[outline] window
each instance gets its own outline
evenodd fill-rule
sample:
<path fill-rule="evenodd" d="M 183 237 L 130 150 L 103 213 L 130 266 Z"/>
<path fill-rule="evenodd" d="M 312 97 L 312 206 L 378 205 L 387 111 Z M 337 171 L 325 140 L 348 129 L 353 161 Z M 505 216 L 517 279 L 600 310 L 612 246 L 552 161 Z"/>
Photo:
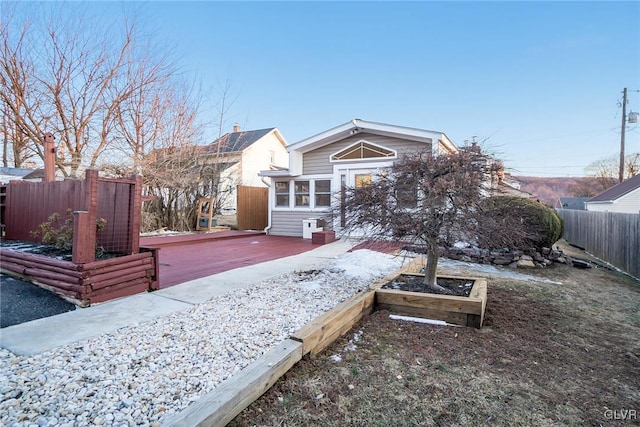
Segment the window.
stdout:
<path fill-rule="evenodd" d="M 276 206 L 285 207 L 289 207 L 289 182 L 276 182 L 275 184 L 276 202 Z"/>
<path fill-rule="evenodd" d="M 371 184 L 372 182 L 372 176 L 371 172 L 366 174 L 355 174 L 354 178 L 355 182 L 355 187 L 358 188 L 366 186 Z"/>
<path fill-rule="evenodd" d="M 331 180 L 315 180 L 315 207 L 326 207 L 330 206 L 331 202 Z"/>
<path fill-rule="evenodd" d="M 417 208 L 418 190 L 416 178 L 408 176 L 403 180 L 398 182 L 396 189 L 396 200 L 398 207 L 407 209 L 408 208 Z"/>
<path fill-rule="evenodd" d="M 310 190 L 309 181 L 295 181 L 294 185 L 295 199 L 295 207 L 309 207 L 310 199 Z"/>

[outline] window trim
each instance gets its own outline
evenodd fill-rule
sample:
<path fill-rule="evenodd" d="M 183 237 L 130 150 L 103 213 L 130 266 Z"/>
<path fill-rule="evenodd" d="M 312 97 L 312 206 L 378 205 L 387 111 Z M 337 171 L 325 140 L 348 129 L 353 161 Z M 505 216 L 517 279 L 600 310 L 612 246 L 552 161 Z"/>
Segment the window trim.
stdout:
<path fill-rule="evenodd" d="M 274 181 L 272 187 L 273 200 L 271 208 L 275 211 L 328 211 L 331 207 L 331 200 L 329 205 L 325 206 L 317 206 L 315 198 L 315 181 L 328 181 L 330 186 L 329 188 L 329 192 L 322 192 L 319 194 L 333 194 L 334 189 L 333 188 L 334 184 L 331 176 L 324 175 L 322 176 L 310 176 L 306 177 L 298 176 L 299 177 L 284 180 L 280 179 Z M 304 194 L 309 196 L 309 205 L 305 206 L 296 205 L 296 196 L 300 195 L 301 193 L 295 191 L 296 182 L 309 182 L 309 192 Z M 276 190 L 277 183 L 281 183 L 284 182 L 288 183 L 288 189 L 289 205 L 277 205 L 277 197 L 279 194 L 283 195 L 284 193 L 277 193 Z"/>

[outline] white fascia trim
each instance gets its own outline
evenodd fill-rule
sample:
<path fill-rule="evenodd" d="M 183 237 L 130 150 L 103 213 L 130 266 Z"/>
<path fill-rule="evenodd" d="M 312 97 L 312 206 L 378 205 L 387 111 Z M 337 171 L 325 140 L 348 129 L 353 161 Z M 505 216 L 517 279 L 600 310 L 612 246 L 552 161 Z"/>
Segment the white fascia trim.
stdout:
<path fill-rule="evenodd" d="M 318 146 L 327 144 L 332 138 L 341 139 L 337 136 L 354 128 L 353 120 L 346 123 L 330 129 L 305 139 L 292 144 L 288 148 L 289 151 L 297 151 L 306 152 Z"/>
<path fill-rule="evenodd" d="M 460 150 L 459 149 L 451 139 L 444 133 L 442 133 L 442 135 L 441 139 L 445 146 L 447 146 L 450 150 L 454 152 L 458 152 Z"/>
<path fill-rule="evenodd" d="M 600 204 L 605 205 L 611 205 L 615 203 L 617 201 L 615 200 L 610 200 L 608 201 L 596 201 L 588 202 L 590 201 L 585 202 L 585 205 L 596 205 Z"/>
<path fill-rule="evenodd" d="M 276 137 L 281 143 L 285 148 L 288 147 L 288 144 L 286 140 L 279 130 L 278 128 L 274 128 L 270 133 L 274 133 L 274 134 Z"/>
<path fill-rule="evenodd" d="M 258 173 L 259 178 L 260 177 L 266 177 L 277 178 L 281 177 L 284 178 L 289 177 L 293 177 L 298 176 L 293 174 L 288 170 L 263 170 Z"/>

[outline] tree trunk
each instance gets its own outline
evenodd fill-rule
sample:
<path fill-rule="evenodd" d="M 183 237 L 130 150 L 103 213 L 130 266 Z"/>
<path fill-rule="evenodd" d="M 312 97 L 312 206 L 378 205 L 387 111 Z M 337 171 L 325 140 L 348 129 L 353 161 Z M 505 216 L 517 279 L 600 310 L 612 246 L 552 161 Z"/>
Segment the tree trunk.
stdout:
<path fill-rule="evenodd" d="M 439 256 L 437 246 L 428 245 L 426 262 L 425 265 L 425 271 L 424 284 L 426 288 L 443 293 L 450 294 L 449 290 L 437 284 L 437 277 L 436 275 Z"/>

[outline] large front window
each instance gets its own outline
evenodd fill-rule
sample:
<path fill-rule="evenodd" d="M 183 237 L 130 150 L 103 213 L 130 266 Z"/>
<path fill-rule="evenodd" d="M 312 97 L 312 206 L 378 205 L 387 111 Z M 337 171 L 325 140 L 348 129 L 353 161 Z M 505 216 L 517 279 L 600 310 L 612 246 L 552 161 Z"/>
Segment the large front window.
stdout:
<path fill-rule="evenodd" d="M 282 208 L 324 209 L 331 206 L 331 179 L 308 179 L 304 180 L 276 181 L 274 185 L 275 195 L 275 207 Z"/>

